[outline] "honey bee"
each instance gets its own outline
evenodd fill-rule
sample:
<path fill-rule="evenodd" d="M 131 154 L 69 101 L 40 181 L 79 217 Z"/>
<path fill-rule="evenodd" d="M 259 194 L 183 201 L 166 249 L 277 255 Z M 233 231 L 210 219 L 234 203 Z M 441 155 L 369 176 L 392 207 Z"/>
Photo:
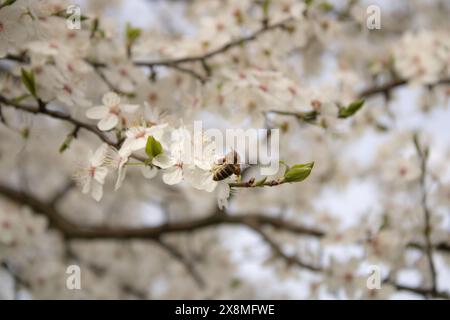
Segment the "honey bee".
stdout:
<path fill-rule="evenodd" d="M 213 181 L 220 181 L 225 179 L 229 177 L 234 174 L 238 176 L 241 174 L 241 169 L 239 163 L 239 156 L 237 152 L 233 150 L 227 154 L 224 158 L 220 159 L 218 164 L 213 168 Z"/>

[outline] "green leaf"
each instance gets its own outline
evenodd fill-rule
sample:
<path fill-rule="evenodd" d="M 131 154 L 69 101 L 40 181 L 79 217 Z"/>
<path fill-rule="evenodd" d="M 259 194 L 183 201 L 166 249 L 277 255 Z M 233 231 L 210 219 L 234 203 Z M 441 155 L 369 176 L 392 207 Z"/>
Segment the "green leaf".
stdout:
<path fill-rule="evenodd" d="M 280 164 L 284 166 L 285 166 L 285 175 L 286 173 L 290 168 L 289 165 L 287 165 L 285 161 L 281 160 L 280 159 L 279 164 Z"/>
<path fill-rule="evenodd" d="M 324 1 L 320 3 L 319 6 L 320 9 L 326 12 L 332 11 L 333 9 L 333 4 L 332 4 L 327 1 Z"/>
<path fill-rule="evenodd" d="M 265 177 L 259 180 L 255 183 L 255 186 L 258 187 L 264 186 L 265 181 L 266 183 L 267 177 Z"/>
<path fill-rule="evenodd" d="M 24 127 L 21 131 L 22 132 L 20 132 L 22 136 L 24 139 L 28 139 L 30 134 L 30 129 L 28 127 Z"/>
<path fill-rule="evenodd" d="M 288 169 L 285 174 L 284 177 L 285 182 L 299 182 L 305 180 L 310 174 L 314 165 L 314 162 L 311 162 L 311 163 L 295 165 Z"/>
<path fill-rule="evenodd" d="M 139 36 L 141 35 L 141 30 L 140 28 L 136 28 L 132 27 L 129 23 L 126 26 L 126 32 L 127 42 L 130 44 L 136 41 Z"/>
<path fill-rule="evenodd" d="M 159 141 L 156 140 L 153 136 L 149 136 L 147 140 L 146 148 L 145 151 L 150 160 L 151 159 L 152 159 L 160 154 L 164 153 L 163 152 L 163 149 Z"/>
<path fill-rule="evenodd" d="M 339 110 L 338 118 L 347 118 L 353 116 L 356 112 L 362 108 L 365 102 L 364 100 L 360 100 L 353 102 L 346 107 L 341 107 Z"/>
<path fill-rule="evenodd" d="M 262 9 L 265 17 L 267 17 L 269 13 L 269 9 L 271 0 L 264 0 L 262 4 Z"/>
<path fill-rule="evenodd" d="M 15 3 L 17 1 L 15 0 L 7 0 L 2 3 L 0 3 L 0 9 L 5 8 L 3 7 L 9 6 Z"/>
<path fill-rule="evenodd" d="M 26 99 L 27 98 L 31 96 L 27 93 L 25 94 L 23 94 L 13 99 L 14 102 L 19 103 Z"/>
<path fill-rule="evenodd" d="M 37 97 L 36 92 L 36 87 L 34 75 L 32 71 L 26 71 L 26 70 L 22 68 L 21 71 L 21 78 L 23 83 L 30 93 L 35 97 Z"/>
<path fill-rule="evenodd" d="M 236 278 L 235 278 L 230 281 L 230 288 L 235 289 L 241 286 L 242 285 L 242 281 L 240 279 Z"/>
<path fill-rule="evenodd" d="M 65 152 L 70 146 L 74 138 L 74 136 L 73 134 L 69 134 L 61 145 L 59 149 L 59 153 L 61 154 Z"/>

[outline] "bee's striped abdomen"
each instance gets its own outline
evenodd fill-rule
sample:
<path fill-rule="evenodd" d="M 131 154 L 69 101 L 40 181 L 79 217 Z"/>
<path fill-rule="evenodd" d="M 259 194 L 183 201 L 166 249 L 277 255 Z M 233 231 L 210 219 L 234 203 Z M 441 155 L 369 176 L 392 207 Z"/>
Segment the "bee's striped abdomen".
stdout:
<path fill-rule="evenodd" d="M 231 164 L 226 164 L 221 166 L 214 172 L 213 179 L 215 181 L 220 181 L 225 179 L 229 177 L 235 173 L 235 165 Z"/>

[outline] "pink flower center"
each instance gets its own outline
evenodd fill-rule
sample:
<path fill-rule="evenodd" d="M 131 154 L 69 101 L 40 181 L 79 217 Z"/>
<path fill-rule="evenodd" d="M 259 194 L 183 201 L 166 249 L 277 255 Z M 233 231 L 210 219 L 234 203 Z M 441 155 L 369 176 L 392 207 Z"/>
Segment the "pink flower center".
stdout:
<path fill-rule="evenodd" d="M 399 172 L 400 176 L 404 176 L 406 175 L 408 171 L 406 167 L 401 167 L 399 170 Z"/>
<path fill-rule="evenodd" d="M 288 90 L 289 90 L 291 94 L 295 96 L 297 93 L 297 91 L 294 87 L 290 86 L 289 85 Z"/>
<path fill-rule="evenodd" d="M 217 31 L 223 31 L 224 29 L 224 24 L 220 22 L 218 23 L 217 23 L 216 27 Z"/>
<path fill-rule="evenodd" d="M 311 105 L 315 111 L 319 111 L 322 105 L 322 103 L 318 100 L 312 100 L 311 103 Z"/>
<path fill-rule="evenodd" d="M 142 138 L 146 137 L 145 136 L 145 131 L 141 131 L 139 132 L 135 135 L 137 139 Z"/>
<path fill-rule="evenodd" d="M 114 106 L 109 109 L 109 113 L 116 115 L 119 115 L 120 113 L 120 109 L 118 105 L 117 105 L 115 106 Z"/>
<path fill-rule="evenodd" d="M 345 273 L 344 278 L 345 282 L 350 283 L 353 281 L 353 275 L 350 273 Z"/>
<path fill-rule="evenodd" d="M 96 172 L 96 167 L 93 166 L 89 168 L 89 175 L 92 177 L 94 177 Z"/>
<path fill-rule="evenodd" d="M 63 90 L 70 94 L 74 93 L 73 92 L 72 88 L 68 85 L 67 84 L 63 86 Z"/>
<path fill-rule="evenodd" d="M 11 225 L 9 221 L 3 221 L 2 224 L 2 228 L 7 229 L 8 229 L 12 226 Z"/>
<path fill-rule="evenodd" d="M 158 95 L 155 93 L 153 92 L 149 94 L 148 99 L 149 101 L 153 103 L 157 101 L 158 99 Z"/>
<path fill-rule="evenodd" d="M 268 87 L 265 85 L 261 85 L 259 86 L 260 90 L 262 90 L 264 92 L 268 92 Z"/>

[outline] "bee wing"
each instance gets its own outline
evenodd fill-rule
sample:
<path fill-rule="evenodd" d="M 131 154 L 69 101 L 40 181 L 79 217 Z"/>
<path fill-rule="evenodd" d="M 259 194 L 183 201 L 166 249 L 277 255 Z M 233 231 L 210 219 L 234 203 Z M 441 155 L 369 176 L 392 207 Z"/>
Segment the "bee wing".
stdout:
<path fill-rule="evenodd" d="M 225 162 L 231 164 L 239 164 L 240 162 L 240 157 L 238 153 L 234 150 L 230 151 L 225 157 Z"/>

